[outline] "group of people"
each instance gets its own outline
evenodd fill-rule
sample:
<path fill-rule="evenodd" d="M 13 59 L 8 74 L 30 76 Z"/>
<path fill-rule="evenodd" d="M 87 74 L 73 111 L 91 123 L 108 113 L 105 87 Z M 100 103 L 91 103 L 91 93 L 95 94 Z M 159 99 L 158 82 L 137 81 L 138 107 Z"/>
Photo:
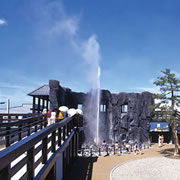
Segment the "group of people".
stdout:
<path fill-rule="evenodd" d="M 141 149 L 142 151 L 142 144 L 140 141 L 138 144 L 136 141 L 134 145 L 127 144 L 129 143 L 125 144 L 125 146 L 126 152 L 129 153 L 133 151 L 135 152 L 133 153 L 137 154 L 135 155 L 142 154 Z"/>
<path fill-rule="evenodd" d="M 48 125 L 52 124 L 56 122 L 56 120 L 60 121 L 66 118 L 67 117 L 71 117 L 76 114 L 81 114 L 82 116 L 82 110 L 78 109 L 71 108 L 69 109 L 68 107 L 64 106 L 60 106 L 59 109 L 58 117 L 56 112 L 51 110 L 50 108 L 47 113 L 47 109 L 43 109 L 43 110 L 42 114 L 45 115 L 45 114 L 47 115 Z"/>
<path fill-rule="evenodd" d="M 158 143 L 159 147 L 162 147 L 164 142 L 164 136 L 163 135 L 159 135 L 158 138 Z"/>
<path fill-rule="evenodd" d="M 136 155 L 141 154 L 142 154 L 142 144 L 141 142 L 137 143 L 137 141 L 135 144 L 131 145 L 128 143 L 123 144 L 125 145 L 119 145 L 119 143 L 117 142 L 115 142 L 114 147 L 114 154 L 117 155 L 120 153 L 121 155 L 123 150 L 124 149 L 129 155 L 129 153 L 134 151 L 134 152 Z M 106 151 L 106 156 L 109 155 L 108 145 L 105 140 L 104 140 L 102 144 L 103 150 L 105 153 Z"/>

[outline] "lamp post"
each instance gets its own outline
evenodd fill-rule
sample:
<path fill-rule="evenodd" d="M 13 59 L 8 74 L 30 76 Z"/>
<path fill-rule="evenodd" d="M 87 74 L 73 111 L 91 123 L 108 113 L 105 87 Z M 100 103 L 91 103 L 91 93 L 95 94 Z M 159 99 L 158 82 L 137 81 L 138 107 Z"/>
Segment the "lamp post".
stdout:
<path fill-rule="evenodd" d="M 0 104 L 5 104 L 6 103 L 7 107 L 6 105 L 7 114 L 9 114 L 10 106 L 10 99 L 7 99 L 7 102 L 0 102 Z"/>
<path fill-rule="evenodd" d="M 7 114 L 9 114 L 10 106 L 10 99 L 7 99 Z"/>

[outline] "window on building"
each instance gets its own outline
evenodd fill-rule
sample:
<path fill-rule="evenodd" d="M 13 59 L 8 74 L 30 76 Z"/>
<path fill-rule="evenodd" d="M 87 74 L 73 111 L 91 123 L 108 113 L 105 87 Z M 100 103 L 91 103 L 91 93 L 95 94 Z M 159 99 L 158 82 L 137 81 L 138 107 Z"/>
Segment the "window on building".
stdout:
<path fill-rule="evenodd" d="M 83 105 L 82 104 L 78 104 L 78 109 L 81 109 L 82 111 Z"/>
<path fill-rule="evenodd" d="M 101 104 L 100 107 L 100 112 L 106 112 L 106 105 L 105 104 Z"/>
<path fill-rule="evenodd" d="M 127 113 L 128 111 L 128 104 L 125 104 L 121 106 L 121 112 L 123 113 Z"/>

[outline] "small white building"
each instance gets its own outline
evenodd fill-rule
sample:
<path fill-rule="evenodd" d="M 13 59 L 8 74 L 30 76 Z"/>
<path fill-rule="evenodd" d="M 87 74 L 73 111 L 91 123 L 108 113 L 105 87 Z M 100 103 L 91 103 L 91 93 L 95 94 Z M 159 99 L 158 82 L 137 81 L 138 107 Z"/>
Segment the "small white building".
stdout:
<path fill-rule="evenodd" d="M 9 108 L 9 114 L 23 114 L 32 113 L 32 104 L 22 104 L 22 106 L 18 106 Z M 1 109 L 0 108 L 0 113 L 7 113 L 7 109 L 5 108 Z"/>

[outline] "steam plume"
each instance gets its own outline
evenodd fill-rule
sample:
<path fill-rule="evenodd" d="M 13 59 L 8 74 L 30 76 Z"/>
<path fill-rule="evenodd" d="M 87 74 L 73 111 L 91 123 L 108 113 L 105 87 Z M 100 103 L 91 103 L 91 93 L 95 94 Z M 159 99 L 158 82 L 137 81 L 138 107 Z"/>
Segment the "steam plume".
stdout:
<path fill-rule="evenodd" d="M 90 92 L 87 100 L 85 104 L 86 108 L 86 112 L 84 113 L 87 123 L 87 127 L 88 137 L 95 138 L 98 142 L 99 127 L 98 129 L 99 123 L 99 103 L 100 93 L 99 95 L 100 87 L 100 65 L 99 67 L 100 59 L 100 46 L 97 40 L 96 35 L 92 34 L 88 39 L 81 39 L 79 31 L 80 27 L 79 26 L 80 19 L 76 16 L 72 15 L 68 15 L 65 10 L 62 3 L 58 1 L 54 1 L 49 3 L 47 8 L 45 8 L 45 15 L 47 15 L 48 23 L 46 24 L 50 24 L 50 28 L 47 28 L 49 36 L 55 36 L 56 38 L 61 37 L 66 37 L 69 42 L 72 46 L 73 50 L 75 50 L 84 61 L 88 67 L 87 71 L 87 78 L 89 86 L 92 90 Z"/>

